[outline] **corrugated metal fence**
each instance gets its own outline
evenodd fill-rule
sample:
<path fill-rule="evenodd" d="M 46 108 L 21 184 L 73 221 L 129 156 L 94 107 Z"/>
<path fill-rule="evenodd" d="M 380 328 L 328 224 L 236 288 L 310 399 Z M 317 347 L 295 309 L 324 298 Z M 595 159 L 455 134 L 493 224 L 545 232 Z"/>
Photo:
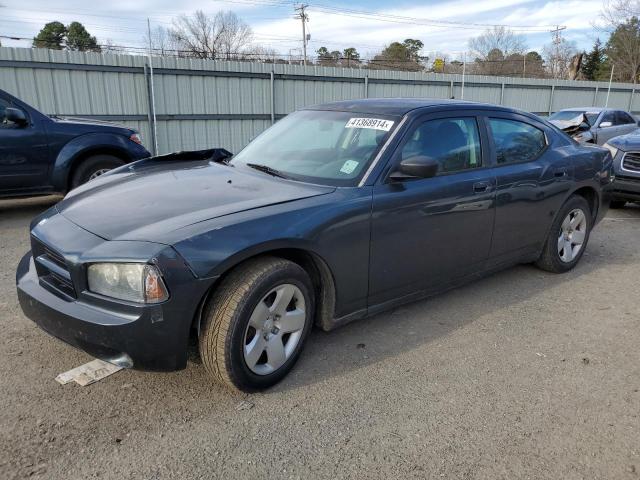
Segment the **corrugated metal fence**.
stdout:
<path fill-rule="evenodd" d="M 0 88 L 12 94 L 48 114 L 81 116 L 116 121 L 139 129 L 148 148 L 153 145 L 153 104 L 155 108 L 158 153 L 219 146 L 236 152 L 277 119 L 301 107 L 335 100 L 371 97 L 404 97 L 461 98 L 462 76 L 328 67 L 251 63 L 153 57 L 153 77 L 146 57 L 1 47 L 0 52 Z M 580 82 L 503 77 L 466 76 L 464 86 L 464 99 L 505 105 L 545 115 L 563 108 L 581 106 L 605 106 L 609 84 L 602 82 Z M 613 84 L 607 101 L 610 107 L 640 112 L 640 98 L 632 84 Z"/>

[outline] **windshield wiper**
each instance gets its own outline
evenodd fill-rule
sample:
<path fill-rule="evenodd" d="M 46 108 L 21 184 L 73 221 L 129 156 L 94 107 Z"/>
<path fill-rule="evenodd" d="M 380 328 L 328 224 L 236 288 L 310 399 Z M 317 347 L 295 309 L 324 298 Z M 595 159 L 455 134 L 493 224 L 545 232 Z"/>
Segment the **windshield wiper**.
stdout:
<path fill-rule="evenodd" d="M 249 167 L 268 174 L 277 177 L 286 179 L 290 177 L 278 170 L 265 165 L 250 163 L 245 164 Z"/>

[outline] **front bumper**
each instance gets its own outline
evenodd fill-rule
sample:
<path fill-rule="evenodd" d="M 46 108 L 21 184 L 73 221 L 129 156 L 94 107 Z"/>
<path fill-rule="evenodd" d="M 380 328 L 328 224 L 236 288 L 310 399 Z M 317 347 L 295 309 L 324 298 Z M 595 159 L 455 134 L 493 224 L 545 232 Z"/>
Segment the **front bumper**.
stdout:
<path fill-rule="evenodd" d="M 188 342 L 193 320 L 198 310 L 200 301 L 216 279 L 198 279 L 175 250 L 170 246 L 148 242 L 118 241 L 107 241 L 79 227 L 52 208 L 34 220 L 31 233 L 32 250 L 23 257 L 17 268 L 16 281 L 19 302 L 25 315 L 50 334 L 96 357 L 129 367 L 147 370 L 175 370 L 186 367 Z M 142 304 L 123 301 L 95 294 L 89 291 L 86 279 L 86 264 L 97 261 L 142 262 L 152 261 L 161 270 L 171 298 L 161 304 Z"/>
<path fill-rule="evenodd" d="M 640 177 L 638 178 L 617 175 L 614 182 L 611 194 L 613 199 L 617 200 L 640 201 Z"/>
<path fill-rule="evenodd" d="M 92 305 L 81 300 L 69 301 L 53 293 L 41 285 L 31 253 L 27 253 L 19 263 L 16 276 L 18 298 L 24 314 L 48 333 L 96 357 L 124 366 L 147 370 L 174 370 L 186 367 L 188 333 L 191 318 L 176 318 L 165 305 L 123 306 L 123 308 L 106 309 L 102 306 Z"/>

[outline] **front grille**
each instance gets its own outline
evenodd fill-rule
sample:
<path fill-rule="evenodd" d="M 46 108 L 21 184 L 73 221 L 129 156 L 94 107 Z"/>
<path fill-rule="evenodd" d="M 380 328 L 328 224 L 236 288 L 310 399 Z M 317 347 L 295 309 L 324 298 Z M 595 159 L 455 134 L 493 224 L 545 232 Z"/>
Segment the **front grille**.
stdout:
<path fill-rule="evenodd" d="M 76 298 L 76 294 L 68 267 L 67 263 L 63 256 L 33 236 L 31 238 L 32 250 L 35 266 L 41 285 L 56 294 L 66 299 L 72 299 Z"/>
<path fill-rule="evenodd" d="M 628 171 L 636 172 L 640 173 L 640 152 L 627 152 L 624 156 L 622 162 L 622 168 Z"/>

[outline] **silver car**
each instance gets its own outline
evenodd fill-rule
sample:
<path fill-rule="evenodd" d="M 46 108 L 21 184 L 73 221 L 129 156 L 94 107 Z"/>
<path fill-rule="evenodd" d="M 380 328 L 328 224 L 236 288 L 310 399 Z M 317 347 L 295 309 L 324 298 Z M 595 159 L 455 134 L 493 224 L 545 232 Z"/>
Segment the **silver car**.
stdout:
<path fill-rule="evenodd" d="M 548 120 L 553 124 L 567 133 L 580 143 L 591 143 L 602 145 L 612 138 L 618 136 L 630 133 L 638 129 L 638 122 L 629 112 L 608 108 L 585 107 L 567 109 L 559 111 L 550 116 Z"/>

